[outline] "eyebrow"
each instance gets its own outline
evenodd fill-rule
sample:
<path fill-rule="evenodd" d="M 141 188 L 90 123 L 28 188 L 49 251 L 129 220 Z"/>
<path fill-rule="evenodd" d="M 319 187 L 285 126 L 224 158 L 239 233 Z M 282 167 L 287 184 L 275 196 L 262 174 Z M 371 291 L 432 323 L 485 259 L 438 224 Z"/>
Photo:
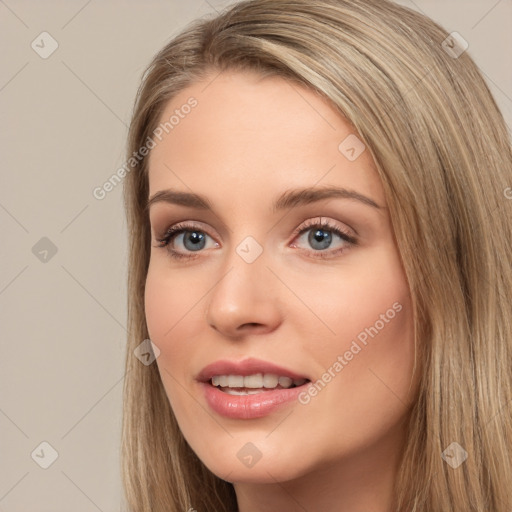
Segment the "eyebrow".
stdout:
<path fill-rule="evenodd" d="M 356 200 L 366 205 L 376 209 L 383 209 L 384 207 L 379 205 L 372 199 L 353 190 L 337 187 L 325 187 L 323 188 L 307 188 L 288 190 L 283 193 L 274 203 L 272 207 L 272 212 L 276 213 L 280 211 L 310 204 L 321 200 L 335 198 Z M 167 189 L 156 192 L 146 203 L 146 210 L 149 210 L 152 205 L 162 202 L 172 204 L 203 210 L 208 210 L 213 211 L 213 207 L 210 201 L 206 197 L 198 194 Z"/>

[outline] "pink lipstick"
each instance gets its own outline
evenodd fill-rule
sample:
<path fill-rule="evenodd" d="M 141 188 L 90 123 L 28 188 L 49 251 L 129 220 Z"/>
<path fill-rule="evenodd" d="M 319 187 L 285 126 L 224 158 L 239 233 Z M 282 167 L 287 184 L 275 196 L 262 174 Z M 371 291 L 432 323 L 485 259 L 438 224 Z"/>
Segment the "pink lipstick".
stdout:
<path fill-rule="evenodd" d="M 241 361 L 233 361 L 225 360 L 217 361 L 207 366 L 195 377 L 200 383 L 206 401 L 211 409 L 222 416 L 235 419 L 251 419 L 265 416 L 297 399 L 297 397 L 311 382 L 307 376 L 269 362 L 253 358 L 249 358 Z"/>

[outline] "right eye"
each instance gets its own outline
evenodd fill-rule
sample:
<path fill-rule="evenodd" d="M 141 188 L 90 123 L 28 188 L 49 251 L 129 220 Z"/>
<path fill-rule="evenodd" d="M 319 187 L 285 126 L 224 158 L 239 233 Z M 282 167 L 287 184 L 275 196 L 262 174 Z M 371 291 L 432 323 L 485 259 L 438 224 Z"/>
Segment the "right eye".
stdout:
<path fill-rule="evenodd" d="M 206 239 L 210 236 L 193 224 L 181 223 L 170 227 L 161 238 L 157 239 L 159 243 L 158 247 L 166 247 L 171 257 L 178 259 L 185 258 L 194 258 L 195 254 L 186 254 L 186 252 L 200 252 L 206 245 Z M 184 250 L 176 250 L 175 245 L 177 241 L 183 245 Z M 214 245 L 218 246 L 219 244 L 215 242 Z"/>

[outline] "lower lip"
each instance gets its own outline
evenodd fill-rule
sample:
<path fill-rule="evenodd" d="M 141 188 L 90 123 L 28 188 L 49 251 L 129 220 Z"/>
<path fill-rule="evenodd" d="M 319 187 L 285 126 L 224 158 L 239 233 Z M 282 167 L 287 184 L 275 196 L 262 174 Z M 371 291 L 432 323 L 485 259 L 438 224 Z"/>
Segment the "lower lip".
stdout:
<path fill-rule="evenodd" d="M 201 382 L 203 393 L 210 408 L 219 414 L 226 417 L 236 419 L 251 419 L 265 416 L 273 412 L 279 408 L 297 399 L 298 395 L 305 390 L 309 382 L 303 385 L 288 389 L 278 389 L 250 395 L 231 395 L 222 391 L 208 383 Z"/>

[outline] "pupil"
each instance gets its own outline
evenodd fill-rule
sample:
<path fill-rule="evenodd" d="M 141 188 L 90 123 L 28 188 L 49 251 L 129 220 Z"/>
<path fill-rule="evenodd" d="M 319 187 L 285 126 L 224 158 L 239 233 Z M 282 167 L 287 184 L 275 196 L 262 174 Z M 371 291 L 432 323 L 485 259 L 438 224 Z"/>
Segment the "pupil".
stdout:
<path fill-rule="evenodd" d="M 185 246 L 186 246 L 187 241 L 192 242 L 192 246 L 191 247 L 187 247 L 187 249 L 194 251 L 198 250 L 204 247 L 204 242 L 205 238 L 204 235 L 194 231 L 195 232 L 188 232 L 184 238 L 184 242 Z"/>
<path fill-rule="evenodd" d="M 309 241 L 312 247 L 317 250 L 323 249 L 327 248 L 330 244 L 331 240 L 331 234 L 327 231 L 321 229 L 317 229 L 316 231 L 311 233 L 309 237 Z M 319 246 L 316 246 L 317 243 L 319 243 Z"/>

